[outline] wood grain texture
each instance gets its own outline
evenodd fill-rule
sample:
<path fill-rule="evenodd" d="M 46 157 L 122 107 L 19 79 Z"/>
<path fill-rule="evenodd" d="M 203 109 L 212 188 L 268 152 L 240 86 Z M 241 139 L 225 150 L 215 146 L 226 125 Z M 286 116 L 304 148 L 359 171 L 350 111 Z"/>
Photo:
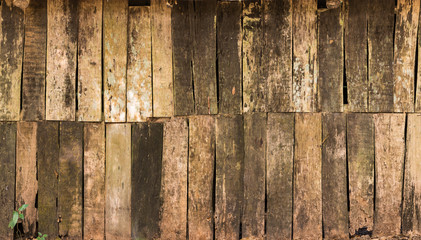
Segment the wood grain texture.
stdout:
<path fill-rule="evenodd" d="M 162 199 L 162 214 L 160 224 L 161 239 L 186 239 L 187 235 L 187 199 L 188 195 L 187 191 L 188 181 L 188 139 L 189 133 L 187 120 L 184 118 L 174 118 L 169 121 L 164 123 L 163 138 L 162 171 L 162 187 L 161 191 Z"/>
<path fill-rule="evenodd" d="M 295 112 L 312 112 L 316 110 L 317 104 L 317 80 L 318 74 L 316 70 L 317 66 L 316 62 L 317 60 L 317 16 L 316 12 L 317 8 L 317 0 L 299 0 L 293 2 L 292 7 L 293 16 L 292 17 L 293 55 L 293 82 L 292 86 L 293 90 L 293 101 Z"/>
<path fill-rule="evenodd" d="M 213 239 L 214 235 L 214 222 L 213 197 L 214 189 L 213 185 L 214 181 L 215 147 L 215 118 L 211 116 L 202 115 L 204 116 L 193 116 L 189 118 L 189 147 L 188 180 L 188 233 L 189 239 Z"/>
<path fill-rule="evenodd" d="M 241 219 L 241 209 L 243 197 L 243 180 L 244 166 L 243 162 L 244 154 L 244 141 L 243 137 L 244 133 L 243 124 L 243 120 L 241 115 L 233 116 L 218 116 L 216 119 L 216 166 L 215 213 L 215 239 L 238 239 Z"/>
<path fill-rule="evenodd" d="M 373 116 L 370 114 L 360 114 L 355 113 L 347 115 L 347 143 L 348 165 L 349 191 L 349 200 L 350 204 L 349 217 L 349 230 L 350 236 L 371 234 L 373 229 L 374 211 L 374 133 Z"/>
<path fill-rule="evenodd" d="M 171 8 L 166 4 L 166 0 L 155 0 L 151 2 L 152 24 L 152 55 L 153 95 L 153 117 L 168 117 L 172 116 L 174 112 L 173 99 L 173 73 L 172 50 L 171 19 Z"/>
<path fill-rule="evenodd" d="M 348 196 L 347 175 L 346 122 L 346 114 L 336 113 L 327 113 L 322 115 L 322 138 L 324 141 L 322 147 L 322 173 L 323 217 L 323 221 L 324 237 L 327 239 L 349 239 L 348 214 Z"/>
<path fill-rule="evenodd" d="M 40 0 L 38 1 L 31 1 L 25 13 L 25 35 L 24 50 L 22 84 L 22 102 L 21 119 L 26 121 L 31 120 L 45 120 L 45 88 L 46 66 L 46 53 L 47 31 L 47 0 Z"/>
<path fill-rule="evenodd" d="M 263 238 L 265 234 L 265 199 L 266 169 L 266 123 L 267 117 L 266 113 L 252 113 L 244 115 L 244 174 L 243 179 L 244 183 L 244 195 L 242 215 L 242 236 L 246 238 Z"/>
<path fill-rule="evenodd" d="M 99 0 L 79 0 L 78 5 L 78 74 L 77 99 L 78 103 L 77 118 L 80 121 L 101 121 L 102 117 L 102 50 L 100 42 L 102 41 L 102 28 L 103 24 L 102 20 L 103 6 L 103 1 Z"/>
<path fill-rule="evenodd" d="M 401 229 L 401 209 L 403 178 L 403 173 L 405 149 L 405 114 L 374 114 L 375 138 L 375 201 L 375 212 L 373 236 L 395 236 L 399 234 Z"/>
<path fill-rule="evenodd" d="M 146 6 L 142 6 L 140 7 L 129 7 L 129 32 L 127 78 L 127 121 L 131 122 L 140 121 L 145 121 L 148 117 L 152 117 L 152 84 L 151 41 L 151 32 L 150 7 Z"/>
<path fill-rule="evenodd" d="M 228 2 L 218 1 L 217 10 L 217 50 L 218 72 L 219 106 L 218 104 L 219 113 L 228 114 L 242 114 L 242 39 L 242 23 L 241 19 L 242 13 L 242 2 L 238 1 Z"/>
<path fill-rule="evenodd" d="M 294 114 L 282 113 L 268 113 L 267 126 L 267 143 L 266 188 L 267 213 L 266 222 L 266 235 L 268 239 L 274 239 L 278 238 L 285 239 L 291 239 L 292 235 L 293 201 L 293 169 L 294 147 Z"/>
<path fill-rule="evenodd" d="M 128 0 L 108 0 L 103 2 L 103 58 L 104 98 L 104 113 L 106 122 L 126 122 L 126 96 L 127 52 L 127 43 L 128 33 L 127 29 L 128 23 Z"/>
<path fill-rule="evenodd" d="M 47 29 L 56 29 L 53 31 L 47 31 L 47 48 L 46 99 L 46 120 L 57 120 L 74 121 L 76 108 L 76 74 L 77 42 L 77 2 L 70 0 L 47 0 Z"/>
<path fill-rule="evenodd" d="M 105 225 L 105 125 L 102 123 L 84 123 L 84 130 L 83 142 L 84 146 L 84 159 L 83 157 L 84 165 L 84 179 L 83 218 L 83 233 L 84 239 L 102 240 L 104 239 Z"/>

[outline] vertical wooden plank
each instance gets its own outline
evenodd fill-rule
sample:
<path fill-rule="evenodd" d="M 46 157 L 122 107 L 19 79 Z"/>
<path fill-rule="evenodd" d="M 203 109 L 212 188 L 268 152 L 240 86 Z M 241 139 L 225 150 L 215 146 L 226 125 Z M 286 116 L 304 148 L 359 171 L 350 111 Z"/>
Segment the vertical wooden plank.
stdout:
<path fill-rule="evenodd" d="M 0 170 L 2 174 L 0 176 L 0 210 L 2 213 L 0 217 L 0 235 L 6 239 L 13 239 L 13 231 L 7 227 L 12 216 L 13 211 L 15 208 L 15 168 L 16 146 L 16 123 L 12 123 L 2 122 L 0 125 L 0 134 L 1 138 L 0 151 Z M 2 10 L 8 6 L 2 5 Z"/>
<path fill-rule="evenodd" d="M 152 117 L 152 86 L 151 49 L 151 31 L 150 10 L 150 6 L 143 6 L 139 7 L 129 7 L 129 33 L 128 58 L 127 81 L 127 121 L 133 122 L 136 121 L 145 121 L 148 117 Z"/>
<path fill-rule="evenodd" d="M 268 239 L 274 239 L 278 238 L 285 239 L 291 239 L 292 233 L 293 195 L 293 166 L 294 144 L 294 114 L 282 113 L 268 113 L 267 128 L 267 181 L 267 191 L 266 195 L 267 207 L 266 230 L 266 235 Z"/>
<path fill-rule="evenodd" d="M 263 58 L 267 83 L 267 89 L 266 108 L 268 112 L 288 112 L 293 111 L 292 92 L 293 94 L 292 77 L 292 0 L 270 0 L 268 1 L 264 1 L 264 26 L 265 46 L 263 52 Z"/>
<path fill-rule="evenodd" d="M 106 124 L 106 164 L 105 187 L 106 200 L 105 201 L 105 235 L 106 239 L 126 240 L 131 238 L 131 225 L 130 221 L 131 217 L 131 193 L 132 189 L 131 176 L 131 128 L 130 124 Z M 133 206 L 140 207 L 139 205 L 135 205 Z"/>
<path fill-rule="evenodd" d="M 421 54 L 419 54 L 421 50 L 421 31 L 418 31 L 417 34 L 417 45 L 416 47 L 418 52 L 416 52 L 417 63 L 415 67 L 417 68 L 417 74 L 416 79 L 421 79 Z M 421 110 L 421 84 L 417 83 L 415 83 L 415 107 L 414 107 L 416 112 L 420 112 Z M 421 18 L 419 15 L 418 20 L 420 21 Z M 420 26 L 420 24 L 418 21 L 418 26 Z M 421 9 L 420 11 L 420 15 L 421 15 Z M 1 31 L 0 33 L 1 35 Z"/>
<path fill-rule="evenodd" d="M 293 14 L 292 19 L 293 53 L 293 85 L 293 103 L 297 112 L 311 112 L 316 110 L 317 104 L 317 74 L 316 70 L 317 52 L 317 0 L 299 0 L 293 2 L 292 7 Z"/>
<path fill-rule="evenodd" d="M 57 199 L 58 197 L 58 184 L 59 162 L 59 126 L 58 122 L 43 122 L 38 123 L 37 132 L 37 147 L 38 181 L 38 231 L 48 235 L 50 237 L 58 236 Z"/>
<path fill-rule="evenodd" d="M 132 126 L 132 168 L 131 173 L 132 177 L 131 200 L 132 209 L 131 218 L 131 233 L 132 239 L 140 238 L 151 239 L 155 239 L 160 237 L 160 212 L 162 204 L 161 194 L 163 137 L 163 127 L 162 123 L 140 123 Z"/>
<path fill-rule="evenodd" d="M 23 223 L 23 232 L 32 236 L 37 236 L 36 227 L 37 218 L 36 197 L 38 191 L 37 170 L 37 123 L 33 122 L 18 122 L 17 127 L 16 156 L 16 207 L 18 208 L 24 204 L 29 204 L 24 214 L 25 216 Z"/>
<path fill-rule="evenodd" d="M 47 24 L 47 0 L 40 0 L 38 1 L 31 1 L 28 7 L 25 11 L 25 35 L 23 64 L 22 95 L 22 105 L 21 120 L 45 120 L 45 93 L 46 61 Z"/>
<path fill-rule="evenodd" d="M 219 106 L 218 104 L 219 113 L 228 114 L 242 114 L 242 24 L 241 20 L 242 12 L 242 1 L 232 1 L 230 2 L 218 1 L 217 10 L 217 50 L 218 72 Z"/>
<path fill-rule="evenodd" d="M 242 236 L 246 238 L 263 238 L 265 234 L 265 203 L 266 155 L 266 113 L 253 113 L 244 115 L 244 177 L 244 196 L 242 216 Z"/>
<path fill-rule="evenodd" d="M 405 114 L 374 114 L 375 138 L 375 179 L 376 183 L 375 196 L 375 214 L 373 236 L 395 236 L 399 234 L 401 229 L 401 209 L 402 191 L 403 171 L 405 148 L 404 132 L 405 128 Z"/>
<path fill-rule="evenodd" d="M 187 235 L 187 184 L 188 162 L 188 126 L 186 118 L 174 118 L 164 124 L 163 141 L 162 168 L 162 188 L 161 192 L 162 198 L 162 213 L 160 225 L 161 237 L 163 239 L 186 239 Z"/>
<path fill-rule="evenodd" d="M 83 233 L 84 239 L 104 239 L 105 223 L 105 125 L 102 123 L 85 123 L 84 126 L 84 183 L 83 228 Z"/>
<path fill-rule="evenodd" d="M 323 221 L 324 237 L 328 239 L 349 239 L 348 214 L 348 197 L 347 175 L 346 142 L 346 114 L 336 113 L 327 113 L 322 115 L 322 138 L 324 141 L 322 147 L 322 173 L 323 217 Z"/>
<path fill-rule="evenodd" d="M 153 117 L 168 117 L 172 116 L 174 111 L 173 102 L 173 74 L 172 51 L 171 19 L 171 8 L 166 4 L 167 0 L 155 0 L 151 2 L 152 24 L 152 60 L 153 90 Z"/>
<path fill-rule="evenodd" d="M 371 114 L 358 114 L 354 113 L 347 116 L 347 143 L 348 165 L 349 191 L 349 200 L 350 204 L 349 217 L 349 232 L 351 236 L 358 235 L 371 235 L 373 229 L 374 209 L 374 132 L 373 119 Z"/>
<path fill-rule="evenodd" d="M 243 1 L 243 58 L 242 56 L 243 64 L 243 112 L 265 112 L 266 110 L 265 104 L 266 90 L 266 83 L 263 78 L 262 63 L 262 56 L 264 39 L 263 38 L 263 18 L 262 14 L 263 10 L 261 0 L 252 0 L 248 1 Z"/>
<path fill-rule="evenodd" d="M 103 57 L 104 97 L 104 113 L 106 122 L 122 122 L 126 121 L 126 85 L 127 63 L 127 43 L 128 9 L 128 0 L 108 0 L 103 2 Z"/>
<path fill-rule="evenodd" d="M 216 119 L 216 170 L 215 209 L 215 239 L 238 239 L 240 231 L 241 210 L 243 195 L 243 179 L 244 167 L 243 163 L 244 155 L 244 137 L 243 120 L 241 115 L 233 116 L 218 116 Z"/>
<path fill-rule="evenodd" d="M 79 0 L 78 3 L 78 59 L 78 81 L 77 92 L 78 108 L 77 117 L 79 121 L 100 121 L 102 117 L 102 51 L 101 47 L 102 35 L 102 9 L 103 1 L 99 0 Z"/>
<path fill-rule="evenodd" d="M 47 25 L 48 29 L 56 29 L 53 31 L 47 31 L 47 48 L 46 103 L 46 120 L 60 120 L 75 121 L 76 101 L 75 91 L 76 85 L 76 68 L 77 46 L 77 2 L 70 0 L 47 0 Z"/>
<path fill-rule="evenodd" d="M 202 115 L 204 116 L 194 116 L 189 118 L 189 142 L 188 185 L 188 233 L 189 239 L 214 239 L 214 222 L 213 197 L 214 189 L 213 185 L 214 181 L 215 143 L 215 117 Z"/>

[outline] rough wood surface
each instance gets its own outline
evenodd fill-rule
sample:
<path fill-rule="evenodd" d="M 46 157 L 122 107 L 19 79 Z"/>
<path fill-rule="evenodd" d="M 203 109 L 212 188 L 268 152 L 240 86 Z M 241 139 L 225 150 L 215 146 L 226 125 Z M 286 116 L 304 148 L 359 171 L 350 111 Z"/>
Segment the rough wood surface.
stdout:
<path fill-rule="evenodd" d="M 421 70 L 420 72 L 421 66 L 421 54 L 419 54 L 421 50 L 421 31 L 418 31 L 417 36 L 417 41 L 416 52 L 417 50 L 415 57 L 417 61 L 415 65 L 416 69 L 417 69 L 416 76 L 414 76 L 417 80 L 420 79 L 421 79 Z M 414 108 L 415 112 L 420 112 L 421 110 L 421 84 L 418 83 L 418 81 L 416 85 L 415 83 L 415 106 Z M 421 16 L 419 16 L 419 21 L 421 18 Z M 420 26 L 421 25 L 419 22 L 418 26 Z M 420 11 L 420 15 L 421 15 L 421 9 Z M 1 35 L 1 31 L 0 33 Z"/>
<path fill-rule="evenodd" d="M 324 142 L 322 144 L 322 184 L 323 206 L 323 219 L 324 237 L 327 239 L 349 239 L 348 216 L 348 205 L 347 192 L 348 188 L 347 183 L 347 166 L 346 131 L 346 114 L 336 113 L 327 113 L 322 116 L 322 138 Z"/>
<path fill-rule="evenodd" d="M 54 29 L 54 31 L 47 31 L 47 46 L 46 101 L 46 120 L 57 120 L 74 121 L 76 108 L 76 73 L 77 41 L 77 2 L 70 0 L 47 0 L 47 29 Z"/>
<path fill-rule="evenodd" d="M 102 51 L 101 47 L 102 35 L 102 12 L 103 1 L 99 0 L 79 0 L 78 3 L 78 55 L 78 75 L 77 98 L 78 104 L 77 119 L 80 121 L 101 121 L 102 115 Z"/>
<path fill-rule="evenodd" d="M 266 123 L 267 117 L 266 113 L 252 113 L 244 115 L 244 173 L 243 177 L 244 185 L 244 195 L 242 215 L 242 236 L 245 238 L 263 238 L 265 234 L 265 210 L 266 158 Z"/>
<path fill-rule="evenodd" d="M 159 239 L 160 235 L 160 212 L 162 204 L 161 194 L 162 166 L 163 136 L 163 123 L 140 123 L 132 126 L 132 168 L 131 172 L 132 176 L 131 201 L 132 207 L 131 220 L 132 234 L 131 232 L 132 239 L 140 238 L 149 239 Z M 154 145 L 154 148 L 149 147 Z"/>
<path fill-rule="evenodd" d="M 373 229 L 374 211 L 374 136 L 373 118 L 371 114 L 358 114 L 354 113 L 347 116 L 347 143 L 348 165 L 349 191 L 349 200 L 350 204 L 349 209 L 349 230 L 350 236 L 371 234 Z"/>
<path fill-rule="evenodd" d="M 294 169 L 293 190 L 293 239 L 318 239 L 322 238 L 322 173 L 322 153 L 321 149 L 322 139 L 322 131 L 321 114 L 315 113 L 301 113 L 295 115 Z"/>
<path fill-rule="evenodd" d="M 241 20 L 242 12 L 242 2 L 240 1 L 228 2 L 218 1 L 217 10 L 217 49 L 218 71 L 219 106 L 218 104 L 219 113 L 226 114 L 242 114 L 242 39 L 242 24 Z"/>
<path fill-rule="evenodd" d="M 140 121 L 145 121 L 148 117 L 152 117 L 152 84 L 151 41 L 151 32 L 150 7 L 146 6 L 142 6 L 138 7 L 129 7 L 129 18 L 128 22 L 129 26 L 128 60 L 127 79 L 127 121 L 131 122 Z"/>
<path fill-rule="evenodd" d="M 405 114 L 374 114 L 375 138 L 375 215 L 373 233 L 374 236 L 395 236 L 400 234 L 401 226 L 401 207 L 403 179 L 403 174 L 405 147 Z"/>
<path fill-rule="evenodd" d="M 187 235 L 187 199 L 188 195 L 187 191 L 188 161 L 188 137 L 189 133 L 187 120 L 184 118 L 174 118 L 164 124 L 163 137 L 162 171 L 162 188 L 161 192 L 162 198 L 162 214 L 160 223 L 161 239 L 186 239 Z"/>
<path fill-rule="evenodd" d="M 216 173 L 215 198 L 215 239 L 238 239 L 241 219 L 241 210 L 243 195 L 243 177 L 244 169 L 243 160 L 244 156 L 243 123 L 242 115 L 237 115 L 233 116 L 218 116 L 216 119 L 216 160 L 215 169 Z"/>
<path fill-rule="evenodd" d="M 127 42 L 128 34 L 127 30 L 128 22 L 128 0 L 108 0 L 103 2 L 103 57 L 104 99 L 104 113 L 106 122 L 126 122 L 126 88 L 127 60 Z"/>
<path fill-rule="evenodd" d="M 215 120 L 213 116 L 194 116 L 189 118 L 189 142 L 188 185 L 188 233 L 189 239 L 214 239 L 213 199 L 214 187 L 213 188 L 214 178 L 215 148 Z"/>
<path fill-rule="evenodd" d="M 173 106 L 173 73 L 172 50 L 171 18 L 171 8 L 167 5 L 166 0 L 156 0 L 151 1 L 152 31 L 152 66 L 153 84 L 153 117 L 168 117 L 172 116 L 174 111 Z"/>
<path fill-rule="evenodd" d="M 106 158 L 105 197 L 105 235 L 106 239 L 126 240 L 131 238 L 131 193 L 132 189 L 131 176 L 132 171 L 131 156 L 131 128 L 130 124 L 108 124 L 106 127 Z M 139 205 L 133 205 L 139 207 Z"/>
<path fill-rule="evenodd" d="M 39 0 L 37 1 L 31 1 L 29 6 L 25 11 L 25 32 L 24 53 L 23 64 L 22 87 L 22 106 L 21 119 L 26 121 L 31 120 L 45 120 L 45 88 L 46 66 L 46 53 L 47 31 L 47 0 Z"/>
<path fill-rule="evenodd" d="M 267 195 L 266 199 L 267 203 L 266 232 L 267 239 L 274 239 L 278 238 L 285 239 L 291 239 L 292 235 L 293 194 L 293 166 L 294 144 L 294 114 L 282 113 L 268 113 L 267 126 L 267 150 L 266 189 Z"/>
<path fill-rule="evenodd" d="M 84 159 L 83 157 L 84 165 L 84 183 L 83 228 L 84 239 L 92 239 L 97 240 L 104 239 L 105 223 L 105 125 L 100 123 L 84 123 L 84 134 L 83 138 L 84 148 Z"/>

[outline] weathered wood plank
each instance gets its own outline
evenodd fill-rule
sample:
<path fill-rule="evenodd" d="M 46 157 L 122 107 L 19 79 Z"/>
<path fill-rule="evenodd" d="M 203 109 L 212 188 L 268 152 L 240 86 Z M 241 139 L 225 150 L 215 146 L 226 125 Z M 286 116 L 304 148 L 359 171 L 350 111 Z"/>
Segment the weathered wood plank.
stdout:
<path fill-rule="evenodd" d="M 417 63 L 415 67 L 417 68 L 417 79 L 421 79 L 421 54 L 419 54 L 421 50 L 421 31 L 418 31 L 417 36 L 417 46 L 418 55 L 416 52 L 417 62 Z M 416 112 L 420 112 L 421 110 L 421 84 L 418 83 L 418 81 L 415 87 L 414 87 L 416 92 L 415 95 L 415 107 L 414 107 Z M 421 17 L 420 15 L 419 18 L 418 16 L 420 22 Z M 420 23 L 417 24 L 420 26 Z M 421 12 L 420 10 L 420 14 L 421 16 Z M 1 35 L 1 31 L 0 33 Z"/>
<path fill-rule="evenodd" d="M 244 153 L 244 138 L 243 120 L 241 115 L 233 116 L 218 116 L 216 119 L 216 162 L 215 209 L 215 239 L 239 239 L 241 216 L 241 209 L 243 197 L 243 179 L 244 167 L 243 163 Z"/>
<path fill-rule="evenodd" d="M 152 86 L 151 43 L 151 31 L 150 10 L 150 6 L 142 6 L 138 7 L 129 7 L 129 32 L 128 55 L 127 84 L 127 121 L 131 122 L 140 121 L 145 121 L 148 117 L 152 117 Z"/>
<path fill-rule="evenodd" d="M 395 236 L 400 234 L 401 226 L 401 211 L 403 171 L 405 148 L 405 114 L 374 114 L 375 138 L 375 191 L 375 213 L 373 233 L 374 236 Z"/>
<path fill-rule="evenodd" d="M 187 235 L 187 199 L 188 195 L 187 191 L 188 157 L 188 126 L 186 118 L 174 118 L 164 124 L 163 137 L 162 171 L 162 187 L 161 191 L 162 199 L 162 214 L 160 224 L 161 239 L 186 239 Z"/>
<path fill-rule="evenodd" d="M 336 113 L 327 113 L 322 116 L 322 138 L 324 141 L 322 147 L 322 173 L 323 217 L 323 221 L 324 237 L 328 239 L 349 239 L 348 214 L 348 197 L 347 175 L 346 142 L 346 114 Z"/>
<path fill-rule="evenodd" d="M 322 139 L 322 130 L 321 115 L 317 113 L 304 114 L 295 114 L 294 171 L 293 188 L 293 239 L 318 239 L 322 238 L 322 153 L 321 149 Z"/>
<path fill-rule="evenodd" d="M 292 0 L 266 0 L 264 3 L 264 22 L 263 29 L 264 27 L 265 46 L 263 52 L 263 56 L 264 66 L 267 84 L 266 110 L 269 112 L 289 112 L 293 110 L 292 93 L 293 93 L 292 78 Z"/>
<path fill-rule="evenodd" d="M 47 0 L 40 0 L 38 1 L 31 1 L 29 6 L 25 11 L 25 34 L 22 83 L 22 105 L 21 120 L 45 120 L 45 88 L 46 66 L 46 53 L 47 31 Z"/>
<path fill-rule="evenodd" d="M 155 239 L 160 237 L 160 212 L 162 204 L 161 194 L 162 167 L 163 135 L 163 123 L 140 123 L 132 126 L 132 168 L 131 173 L 132 177 L 131 200 L 132 207 L 131 220 L 131 233 L 132 239 L 140 238 L 151 239 Z M 150 146 L 154 146 L 152 149 Z"/>
<path fill-rule="evenodd" d="M 80 121 L 101 121 L 102 115 L 102 51 L 101 47 L 102 35 L 102 12 L 103 1 L 99 0 L 78 0 L 78 77 L 77 96 L 78 104 L 77 119 Z"/>
<path fill-rule="evenodd" d="M 105 225 L 105 125 L 100 123 L 84 123 L 84 159 L 84 189 L 83 222 L 83 233 L 84 239 L 104 239 Z"/>
<path fill-rule="evenodd" d="M 356 113 L 347 115 L 347 143 L 348 165 L 349 191 L 349 200 L 350 204 L 349 209 L 349 230 L 350 236 L 359 235 L 366 235 L 371 234 L 373 229 L 374 209 L 374 134 L 373 118 L 371 114 L 354 114 Z"/>
<path fill-rule="evenodd" d="M 267 181 L 267 199 L 266 235 L 268 239 L 274 239 L 278 238 L 285 239 L 291 239 L 292 235 L 293 195 L 293 166 L 294 144 L 294 114 L 282 113 L 268 113 L 267 128 Z"/>
<path fill-rule="evenodd" d="M 47 31 L 47 47 L 46 100 L 46 120 L 59 120 L 74 121 L 76 108 L 76 68 L 77 46 L 77 2 L 70 0 L 47 0 L 47 25 L 48 29 L 54 29 L 54 31 Z"/>
<path fill-rule="evenodd" d="M 168 117 L 172 116 L 174 111 L 173 102 L 173 74 L 172 51 L 171 17 L 171 8 L 167 4 L 167 0 L 155 0 L 151 2 L 152 24 L 152 57 L 153 93 L 153 117 Z"/>
<path fill-rule="evenodd" d="M 242 12 L 242 1 L 228 2 L 218 1 L 217 6 L 217 50 L 218 70 L 219 106 L 218 104 L 219 113 L 228 114 L 242 114 L 242 24 L 241 20 Z"/>
<path fill-rule="evenodd" d="M 263 77 L 262 64 L 262 56 L 264 39 L 262 35 L 263 33 L 263 9 L 261 0 L 251 0 L 249 1 L 243 1 L 243 54 L 242 59 L 243 63 L 243 112 L 265 112 L 266 110 L 265 104 L 266 100 L 266 83 Z"/>
<path fill-rule="evenodd" d="M 131 162 L 131 128 L 130 124 L 106 124 L 106 160 L 105 191 L 106 195 L 105 204 L 105 235 L 106 239 L 126 240 L 131 238 L 131 225 L 130 221 L 131 211 L 131 194 L 132 188 L 131 175 L 132 171 Z M 142 206 L 135 205 L 138 208 Z"/>
<path fill-rule="evenodd" d="M 312 112 L 316 110 L 317 104 L 317 73 L 316 69 L 317 53 L 317 0 L 299 0 L 292 3 L 292 22 L 293 50 L 293 82 L 292 86 L 293 92 L 293 103 L 295 111 L 300 112 Z"/>
<path fill-rule="evenodd" d="M 128 0 L 108 0 L 103 2 L 103 57 L 104 97 L 104 113 L 106 122 L 122 122 L 126 121 L 126 85 L 127 63 L 127 43 L 128 9 Z"/>
<path fill-rule="evenodd" d="M 194 116 L 189 118 L 189 142 L 188 185 L 188 233 L 189 239 L 214 239 L 214 234 L 213 196 L 214 190 L 213 184 L 214 182 L 215 144 L 215 117 L 202 115 L 204 116 Z"/>

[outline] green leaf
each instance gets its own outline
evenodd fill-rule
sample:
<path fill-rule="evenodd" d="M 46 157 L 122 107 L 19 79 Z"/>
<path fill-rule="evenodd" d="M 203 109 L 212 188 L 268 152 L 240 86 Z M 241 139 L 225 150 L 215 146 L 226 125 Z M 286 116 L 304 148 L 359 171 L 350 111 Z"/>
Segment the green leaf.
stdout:
<path fill-rule="evenodd" d="M 13 215 L 12 219 L 9 223 L 9 228 L 13 229 L 16 225 L 18 220 L 19 216 L 18 212 L 14 211 L 13 210 Z"/>
<path fill-rule="evenodd" d="M 19 214 L 19 219 L 20 217 L 23 221 L 24 219 L 24 214 L 20 213 Z"/>
<path fill-rule="evenodd" d="M 28 204 L 25 204 L 23 205 L 17 210 L 21 211 L 25 210 L 28 206 Z"/>
<path fill-rule="evenodd" d="M 41 236 L 42 236 L 42 233 L 38 232 L 38 235 Z"/>

